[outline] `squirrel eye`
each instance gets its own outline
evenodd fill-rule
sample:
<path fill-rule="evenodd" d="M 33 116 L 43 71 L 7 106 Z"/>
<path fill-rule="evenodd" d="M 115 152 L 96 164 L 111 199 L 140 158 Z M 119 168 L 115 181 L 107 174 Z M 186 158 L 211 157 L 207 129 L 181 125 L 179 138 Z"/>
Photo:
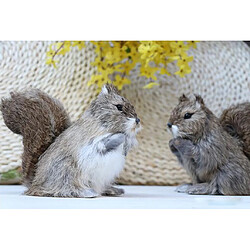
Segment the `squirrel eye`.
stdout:
<path fill-rule="evenodd" d="M 193 114 L 191 113 L 187 113 L 184 115 L 184 119 L 190 119 L 191 118 Z"/>
<path fill-rule="evenodd" d="M 119 104 L 117 105 L 115 105 L 119 111 L 123 111 L 123 105 Z"/>

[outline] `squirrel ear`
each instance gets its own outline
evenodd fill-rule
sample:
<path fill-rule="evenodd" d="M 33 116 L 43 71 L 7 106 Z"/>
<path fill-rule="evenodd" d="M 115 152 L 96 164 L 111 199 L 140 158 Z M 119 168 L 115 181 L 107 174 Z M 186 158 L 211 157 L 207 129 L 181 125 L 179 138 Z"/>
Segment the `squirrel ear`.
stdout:
<path fill-rule="evenodd" d="M 102 89 L 101 93 L 103 94 L 107 94 L 114 93 L 119 94 L 118 90 L 114 85 L 110 84 L 105 84 L 102 88 Z"/>
<path fill-rule="evenodd" d="M 199 95 L 195 95 L 196 101 L 197 102 L 202 105 L 205 105 L 204 102 L 203 98 Z"/>
<path fill-rule="evenodd" d="M 101 94 L 107 95 L 108 94 L 108 90 L 105 84 L 102 88 L 100 95 Z"/>
<path fill-rule="evenodd" d="M 183 94 L 183 95 L 179 97 L 179 102 L 188 101 L 190 99 L 184 95 L 186 94 Z"/>

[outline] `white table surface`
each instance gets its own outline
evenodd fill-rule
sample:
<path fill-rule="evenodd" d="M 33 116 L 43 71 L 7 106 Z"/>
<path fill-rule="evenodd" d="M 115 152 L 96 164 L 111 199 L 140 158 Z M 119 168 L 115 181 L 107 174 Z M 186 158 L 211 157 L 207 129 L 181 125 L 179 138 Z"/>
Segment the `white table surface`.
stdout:
<path fill-rule="evenodd" d="M 24 186 L 16 185 L 0 186 L 0 209 L 29 209 L 27 208 L 35 209 L 87 209 L 185 209 L 196 208 L 200 209 L 219 208 L 227 209 L 228 208 L 250 208 L 250 196 L 205 196 L 189 195 L 175 192 L 175 187 L 165 186 L 120 186 L 125 189 L 125 195 L 121 197 L 102 197 L 90 199 L 78 198 L 62 198 L 40 197 L 34 197 L 23 195 L 25 188 Z"/>

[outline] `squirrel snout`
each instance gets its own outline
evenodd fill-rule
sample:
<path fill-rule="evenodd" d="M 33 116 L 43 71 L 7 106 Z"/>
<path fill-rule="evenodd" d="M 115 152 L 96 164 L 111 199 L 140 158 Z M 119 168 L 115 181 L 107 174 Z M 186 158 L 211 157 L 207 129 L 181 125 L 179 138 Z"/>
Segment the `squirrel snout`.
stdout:
<path fill-rule="evenodd" d="M 136 118 L 136 124 L 139 124 L 140 123 L 140 119 L 138 118 Z"/>
<path fill-rule="evenodd" d="M 167 123 L 168 128 L 171 128 L 172 126 L 172 124 L 171 123 Z"/>

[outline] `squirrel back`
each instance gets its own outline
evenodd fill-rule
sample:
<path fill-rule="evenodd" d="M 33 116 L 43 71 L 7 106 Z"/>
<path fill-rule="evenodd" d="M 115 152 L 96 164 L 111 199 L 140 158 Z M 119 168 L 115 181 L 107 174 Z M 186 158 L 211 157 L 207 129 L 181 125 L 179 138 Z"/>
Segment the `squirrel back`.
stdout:
<path fill-rule="evenodd" d="M 11 92 L 11 97 L 2 99 L 2 102 L 0 107 L 2 112 L 4 121 L 7 127 L 13 132 L 23 136 L 23 147 L 22 163 L 23 181 L 26 186 L 30 186 L 33 180 L 36 170 L 36 164 L 39 158 L 61 133 L 71 125 L 69 117 L 62 104 L 57 100 L 51 97 L 45 93 L 37 89 L 32 89 L 25 92 Z"/>

